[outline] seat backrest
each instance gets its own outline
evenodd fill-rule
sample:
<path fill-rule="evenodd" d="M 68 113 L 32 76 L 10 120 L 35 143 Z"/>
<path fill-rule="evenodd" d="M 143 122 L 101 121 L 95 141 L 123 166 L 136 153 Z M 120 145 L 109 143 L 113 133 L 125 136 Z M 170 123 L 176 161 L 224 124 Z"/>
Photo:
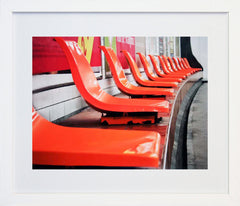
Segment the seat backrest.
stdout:
<path fill-rule="evenodd" d="M 173 59 L 175 65 L 178 70 L 182 70 L 182 69 L 179 65 L 177 60 L 174 56 L 172 59 Z"/>
<path fill-rule="evenodd" d="M 185 69 L 179 57 L 177 57 L 178 62 L 181 68 L 181 69 Z"/>
<path fill-rule="evenodd" d="M 169 62 L 166 57 L 167 56 L 162 55 L 162 58 L 168 71 L 171 72 L 172 72 L 172 70 Z"/>
<path fill-rule="evenodd" d="M 95 99 L 99 100 L 99 96 L 100 98 L 104 92 L 105 93 L 101 88 L 92 70 L 90 65 L 81 50 L 77 43 L 73 41 L 66 41 L 64 40 L 60 37 L 55 37 L 55 39 L 59 44 L 65 53 L 66 56 L 68 60 L 72 75 L 74 81 L 80 93 L 87 102 L 92 105 L 91 103 L 93 99 Z"/>
<path fill-rule="evenodd" d="M 110 68 L 111 72 L 116 83 L 118 87 L 122 85 L 126 86 L 130 83 L 129 82 L 126 77 L 123 70 L 122 66 L 117 56 L 114 51 L 111 47 L 99 46 L 100 48 L 104 53 Z"/>
<path fill-rule="evenodd" d="M 183 59 L 188 67 L 191 68 L 191 67 L 187 59 L 188 58 L 183 58 Z"/>
<path fill-rule="evenodd" d="M 149 56 L 152 63 L 154 69 L 157 74 L 157 75 L 161 76 L 164 75 L 164 74 L 160 68 L 158 63 L 156 59 L 153 55 L 149 54 L 148 56 Z"/>
<path fill-rule="evenodd" d="M 161 67 L 164 72 L 164 73 L 169 74 L 170 73 L 167 68 L 162 58 L 158 55 L 158 57 L 160 64 Z"/>
<path fill-rule="evenodd" d="M 124 50 L 122 51 L 128 62 L 132 73 L 136 81 L 140 80 L 141 78 L 142 80 L 142 76 L 138 67 L 136 63 L 128 51 Z"/>
<path fill-rule="evenodd" d="M 176 72 L 178 71 L 175 67 L 175 66 L 171 58 L 172 57 L 167 57 L 167 59 L 169 62 L 172 70 Z"/>
<path fill-rule="evenodd" d="M 180 59 L 185 69 L 188 68 L 188 67 L 184 60 L 183 59 L 182 57 L 181 59 Z"/>
<path fill-rule="evenodd" d="M 141 62 L 143 65 L 145 72 L 147 75 L 147 76 L 151 78 L 151 76 L 155 76 L 155 75 L 151 67 L 150 66 L 149 61 L 148 63 L 147 59 L 144 54 L 143 54 L 139 52 L 140 53 L 136 53 L 139 55 Z"/>

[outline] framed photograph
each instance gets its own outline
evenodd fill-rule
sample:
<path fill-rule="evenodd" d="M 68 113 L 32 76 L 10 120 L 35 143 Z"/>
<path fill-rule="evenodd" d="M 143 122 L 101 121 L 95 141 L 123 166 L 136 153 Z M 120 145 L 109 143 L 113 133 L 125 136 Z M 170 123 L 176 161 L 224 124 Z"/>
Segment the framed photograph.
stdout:
<path fill-rule="evenodd" d="M 161 203 L 165 205 L 236 205 L 240 204 L 239 185 L 239 155 L 237 132 L 238 112 L 237 85 L 239 72 L 237 68 L 238 64 L 237 58 L 239 45 L 235 42 L 240 32 L 236 29 L 239 16 L 237 2 L 210 5 L 208 1 L 202 2 L 192 2 L 188 0 L 168 2 L 121 1 L 121 2 L 102 1 L 98 3 L 89 1 L 72 1 L 59 3 L 59 1 L 37 1 L 33 2 L 25 0 L 19 1 L 1 1 L 1 39 L 3 47 L 1 54 L 2 68 L 1 77 L 1 92 L 3 96 L 1 103 L 0 145 L 1 151 L 0 161 L 1 165 L 0 182 L 0 205 L 53 205 L 66 204 L 74 205 L 78 204 L 91 205 L 117 204 L 142 205 L 148 204 L 157 205 Z M 56 36 L 74 37 L 79 36 L 98 36 L 102 37 L 125 36 L 143 37 L 180 36 L 207 37 L 208 43 L 208 128 L 208 170 L 102 170 L 48 170 L 44 169 L 38 170 L 32 168 L 32 126 L 31 115 L 33 102 L 32 97 L 32 59 L 33 37 L 53 37 Z M 103 74 L 97 66 L 95 71 L 99 78 Z M 173 47 L 169 46 L 169 53 L 174 52 Z M 110 37 L 106 42 L 110 43 Z"/>

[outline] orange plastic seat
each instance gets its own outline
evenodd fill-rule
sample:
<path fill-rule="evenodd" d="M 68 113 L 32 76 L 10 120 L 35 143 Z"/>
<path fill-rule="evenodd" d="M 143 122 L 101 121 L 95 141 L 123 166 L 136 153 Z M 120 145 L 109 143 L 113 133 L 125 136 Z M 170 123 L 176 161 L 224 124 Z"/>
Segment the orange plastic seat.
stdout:
<path fill-rule="evenodd" d="M 188 58 L 183 58 L 183 59 L 189 68 L 199 70 L 197 71 L 202 71 L 204 69 L 200 68 L 192 68 L 189 63 L 187 59 Z"/>
<path fill-rule="evenodd" d="M 199 71 L 203 71 L 202 70 L 201 68 L 192 68 L 189 63 L 187 59 L 185 58 L 183 58 L 181 59 L 183 63 L 185 68 L 187 69 L 191 69 L 197 71 L 195 72 Z"/>
<path fill-rule="evenodd" d="M 149 95 L 150 96 L 159 96 L 163 95 L 172 96 L 174 95 L 174 90 L 170 88 L 151 88 L 139 86 L 136 86 L 130 83 L 126 77 L 120 62 L 117 56 L 111 47 L 100 46 L 101 49 L 104 53 L 108 63 L 115 82 L 118 88 L 124 93 L 131 96 L 141 95 L 145 96 Z"/>
<path fill-rule="evenodd" d="M 185 69 L 179 57 L 175 58 L 178 60 L 178 63 L 181 69 L 184 70 L 185 70 Z"/>
<path fill-rule="evenodd" d="M 130 54 L 130 53 L 125 50 L 122 51 L 128 62 L 130 67 L 130 69 L 132 73 L 135 80 L 139 85 L 149 87 L 177 87 L 178 83 L 176 82 L 170 82 L 172 83 L 166 82 L 161 82 L 148 80 L 142 77 L 142 76 L 136 63 Z"/>
<path fill-rule="evenodd" d="M 175 68 L 175 65 L 173 61 L 170 57 L 167 57 L 167 61 L 168 61 L 172 70 L 179 73 L 186 74 L 187 76 L 191 75 L 191 72 L 183 70 L 178 70 L 176 66 Z"/>
<path fill-rule="evenodd" d="M 176 68 L 178 71 L 182 71 L 182 68 L 179 66 L 178 61 L 175 57 L 172 57 L 172 59 Z"/>
<path fill-rule="evenodd" d="M 162 58 L 162 56 L 161 58 L 158 54 L 158 58 L 160 63 L 161 68 L 165 74 L 169 76 L 169 77 L 182 78 L 186 78 L 187 76 L 183 74 L 179 74 L 172 72 L 174 71 L 169 70 L 169 69 L 164 62 Z"/>
<path fill-rule="evenodd" d="M 178 78 L 169 76 L 166 74 L 161 70 L 157 61 L 153 55 L 149 55 L 151 61 L 153 66 L 153 68 L 157 75 L 164 78 L 168 78 L 179 79 L 185 79 L 185 77 L 181 78 Z"/>
<path fill-rule="evenodd" d="M 191 74 L 195 73 L 197 71 L 187 68 L 189 69 L 185 68 L 185 67 L 182 61 L 179 57 L 177 57 L 178 63 L 180 67 L 182 70 L 183 71 L 187 71 Z"/>
<path fill-rule="evenodd" d="M 75 83 L 77 88 L 82 96 L 89 105 L 95 109 L 101 112 L 109 113 L 114 112 L 121 112 L 125 113 L 132 112 L 160 112 L 169 113 L 169 102 L 165 100 L 141 99 L 130 99 L 120 98 L 114 97 L 104 91 L 100 86 L 93 72 L 89 63 L 76 42 L 72 41 L 66 41 L 59 37 L 55 38 L 65 53 L 72 73 L 73 79 Z"/>
<path fill-rule="evenodd" d="M 190 69 L 191 67 L 187 59 L 188 58 L 183 58 L 183 59 L 188 66 Z"/>
<path fill-rule="evenodd" d="M 186 69 L 191 69 L 189 68 L 188 67 L 185 62 L 185 60 L 184 62 L 182 58 L 178 58 L 178 59 L 181 63 L 183 68 Z"/>
<path fill-rule="evenodd" d="M 167 57 L 167 59 L 170 64 L 171 69 L 175 72 L 178 72 L 178 70 L 175 66 L 171 58 L 172 57 Z"/>
<path fill-rule="evenodd" d="M 185 58 L 183 58 L 184 61 L 187 66 L 187 67 L 192 68 L 189 63 L 187 59 Z"/>
<path fill-rule="evenodd" d="M 199 71 L 198 69 L 191 68 L 190 69 L 182 58 L 177 58 L 179 63 L 181 67 L 182 68 L 186 70 L 187 71 L 191 72 L 192 74 Z"/>
<path fill-rule="evenodd" d="M 168 78 L 166 77 L 164 78 L 160 76 L 158 76 L 155 74 L 150 66 L 149 61 L 148 63 L 147 59 L 144 54 L 143 54 L 139 52 L 140 53 L 137 53 L 139 56 L 142 64 L 144 68 L 146 74 L 149 79 L 153 81 L 166 82 L 180 82 L 183 80 L 180 78 Z"/>
<path fill-rule="evenodd" d="M 39 115 L 33 109 L 32 118 L 32 154 L 33 156 L 32 161 L 34 165 L 68 166 L 108 166 L 117 167 L 148 167 L 155 168 L 159 167 L 160 156 L 159 152 L 160 146 L 160 134 L 156 132 L 148 131 L 122 130 L 105 129 L 85 128 L 74 128 L 56 125 L 48 121 Z"/>
<path fill-rule="evenodd" d="M 170 73 L 169 74 L 179 75 L 188 76 L 192 74 L 190 73 L 189 72 L 184 70 L 174 72 L 176 71 L 172 70 L 172 69 L 169 62 L 165 56 L 163 54 L 161 57 L 163 60 L 163 64 L 164 62 L 165 66 Z"/>

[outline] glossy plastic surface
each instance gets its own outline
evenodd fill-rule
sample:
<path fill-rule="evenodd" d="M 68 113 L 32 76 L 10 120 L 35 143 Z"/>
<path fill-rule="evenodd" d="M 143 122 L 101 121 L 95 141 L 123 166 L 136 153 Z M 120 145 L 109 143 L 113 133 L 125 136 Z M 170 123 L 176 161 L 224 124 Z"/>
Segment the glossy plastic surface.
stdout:
<path fill-rule="evenodd" d="M 183 69 L 179 66 L 177 59 L 174 57 L 172 57 L 172 59 L 177 70 L 180 71 Z"/>
<path fill-rule="evenodd" d="M 170 66 L 168 61 L 167 60 L 166 56 L 162 55 L 161 57 L 164 63 L 167 70 L 171 73 L 173 72 L 173 71 Z"/>
<path fill-rule="evenodd" d="M 100 46 L 100 47 L 104 53 L 108 63 L 115 82 L 118 88 L 124 93 L 128 95 L 151 95 L 155 96 L 166 95 L 171 96 L 174 94 L 174 90 L 169 88 L 151 88 L 139 86 L 136 86 L 130 83 L 126 77 L 123 70 L 120 62 L 117 56 L 111 47 Z"/>
<path fill-rule="evenodd" d="M 180 59 L 180 58 L 177 57 L 178 63 L 181 69 L 184 71 L 185 69 Z"/>
<path fill-rule="evenodd" d="M 183 71 L 187 71 L 191 73 L 192 74 L 196 72 L 197 70 L 189 68 L 186 68 L 184 63 L 181 58 L 178 57 L 177 59 L 179 64 Z"/>
<path fill-rule="evenodd" d="M 100 86 L 86 58 L 79 47 L 77 43 L 73 41 L 65 41 L 59 37 L 55 37 L 56 40 L 64 51 L 68 60 L 74 81 L 80 93 L 87 103 L 94 108 L 99 111 L 104 112 L 169 112 L 169 102 L 164 100 L 132 99 L 127 99 L 114 97 L 105 92 Z"/>
<path fill-rule="evenodd" d="M 187 71 L 182 70 L 178 70 L 172 59 L 169 57 L 167 57 L 167 59 L 170 64 L 171 69 L 176 72 L 184 74 L 187 76 L 191 75 L 191 73 Z"/>
<path fill-rule="evenodd" d="M 184 66 L 185 69 L 189 68 L 185 62 L 181 57 L 180 59 L 181 61 L 183 66 Z"/>
<path fill-rule="evenodd" d="M 167 59 L 170 64 L 171 69 L 175 72 L 178 72 L 178 70 L 175 66 L 171 58 L 169 57 L 167 57 Z"/>
<path fill-rule="evenodd" d="M 150 66 L 149 61 L 148 63 L 147 59 L 144 54 L 141 53 L 137 53 L 139 56 L 142 64 L 144 68 L 146 74 L 149 79 L 153 81 L 166 82 L 179 82 L 183 81 L 179 78 L 166 78 L 160 77 L 155 74 Z"/>
<path fill-rule="evenodd" d="M 134 78 L 138 84 L 143 85 L 141 86 L 154 87 L 177 87 L 178 83 L 176 82 L 171 83 L 165 82 L 160 82 L 148 80 L 143 78 L 136 63 L 132 57 L 127 51 L 124 50 L 122 51 L 128 62 L 132 73 Z"/>
<path fill-rule="evenodd" d="M 33 108 L 32 119 L 32 140 L 33 164 L 40 165 L 78 166 L 99 166 L 134 167 L 150 167 L 155 168 L 159 167 L 160 134 L 156 132 L 148 131 L 125 130 L 107 129 L 83 128 L 78 128 L 59 126 L 48 121 L 36 113 Z"/>
<path fill-rule="evenodd" d="M 168 78 L 167 74 L 164 73 L 160 68 L 158 63 L 156 59 L 153 55 L 147 55 L 149 56 L 152 63 L 154 69 L 157 75 L 161 77 Z M 181 81 L 181 78 L 172 78 L 175 79 L 180 79 Z"/>
<path fill-rule="evenodd" d="M 169 76 L 170 77 L 181 78 L 185 79 L 183 78 L 186 78 L 186 75 L 180 74 L 176 74 L 173 72 L 169 70 L 168 69 L 164 62 L 164 61 L 158 54 L 158 57 L 161 67 L 165 74 Z"/>
<path fill-rule="evenodd" d="M 186 77 L 187 75 L 188 77 L 188 72 L 184 70 L 180 71 L 176 71 L 172 70 L 170 63 L 167 58 L 163 55 L 162 54 L 162 58 L 164 63 L 166 67 L 170 72 L 170 74 L 178 75 L 182 75 Z"/>
<path fill-rule="evenodd" d="M 187 59 L 185 58 L 183 58 L 183 59 L 188 67 L 191 68 L 191 67 Z"/>

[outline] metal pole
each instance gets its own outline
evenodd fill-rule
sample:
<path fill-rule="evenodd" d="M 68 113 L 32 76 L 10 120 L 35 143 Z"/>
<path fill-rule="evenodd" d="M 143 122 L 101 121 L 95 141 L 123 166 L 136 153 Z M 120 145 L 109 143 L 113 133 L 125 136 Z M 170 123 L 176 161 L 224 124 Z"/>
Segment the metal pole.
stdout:
<path fill-rule="evenodd" d="M 104 54 L 105 53 L 101 52 L 101 69 L 102 79 L 105 79 L 106 78 L 105 65 L 105 61 Z M 104 37 L 101 37 L 101 45 L 104 45 Z"/>

